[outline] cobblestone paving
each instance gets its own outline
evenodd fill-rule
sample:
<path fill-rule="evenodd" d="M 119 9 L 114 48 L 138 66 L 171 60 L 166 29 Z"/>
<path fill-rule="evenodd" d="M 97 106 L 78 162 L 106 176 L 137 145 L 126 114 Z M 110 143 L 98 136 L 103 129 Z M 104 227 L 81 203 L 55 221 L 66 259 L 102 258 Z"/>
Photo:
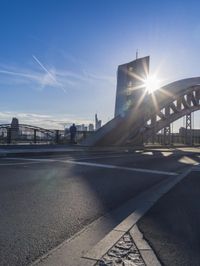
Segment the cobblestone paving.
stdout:
<path fill-rule="evenodd" d="M 107 253 L 99 262 L 94 265 L 97 266 L 145 266 L 145 264 L 137 248 L 134 243 L 133 239 L 129 233 L 126 233 Z"/>

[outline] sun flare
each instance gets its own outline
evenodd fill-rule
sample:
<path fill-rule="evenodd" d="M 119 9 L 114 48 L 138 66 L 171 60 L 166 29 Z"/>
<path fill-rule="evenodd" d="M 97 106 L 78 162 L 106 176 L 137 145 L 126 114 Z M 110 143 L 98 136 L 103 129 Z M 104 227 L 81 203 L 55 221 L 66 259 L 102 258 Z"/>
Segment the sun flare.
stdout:
<path fill-rule="evenodd" d="M 144 84 L 146 88 L 146 89 L 149 94 L 154 92 L 155 91 L 160 88 L 160 81 L 157 77 L 156 75 L 149 75 L 145 81 L 144 80 Z"/>

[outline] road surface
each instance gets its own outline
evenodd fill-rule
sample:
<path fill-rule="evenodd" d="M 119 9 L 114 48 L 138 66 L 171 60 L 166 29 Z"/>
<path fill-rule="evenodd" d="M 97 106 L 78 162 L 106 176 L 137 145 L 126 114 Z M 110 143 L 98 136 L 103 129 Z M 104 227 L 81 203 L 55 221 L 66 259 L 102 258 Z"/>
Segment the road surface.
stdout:
<path fill-rule="evenodd" d="M 172 175 L 179 174 L 199 160 L 198 154 L 194 153 L 189 155 L 185 152 L 167 151 L 144 151 L 140 150 L 136 151 L 131 151 L 125 150 L 118 152 L 106 152 L 96 151 L 70 152 L 65 155 L 37 156 L 6 158 L 0 158 L 0 265 L 27 265 L 34 261 L 39 257 L 72 236 L 87 225 L 105 213 L 137 195 L 157 182 Z"/>

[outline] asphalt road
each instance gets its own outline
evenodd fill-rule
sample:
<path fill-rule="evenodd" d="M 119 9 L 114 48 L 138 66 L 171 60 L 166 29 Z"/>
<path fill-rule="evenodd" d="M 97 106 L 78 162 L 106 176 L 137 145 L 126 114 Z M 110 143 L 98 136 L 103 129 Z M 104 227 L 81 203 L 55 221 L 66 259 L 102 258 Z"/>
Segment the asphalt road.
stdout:
<path fill-rule="evenodd" d="M 115 208 L 129 199 L 135 196 L 157 182 L 173 174 L 182 172 L 200 159 L 196 154 L 190 155 L 183 153 L 165 152 L 157 151 L 113 152 L 71 152 L 65 155 L 43 156 L 20 158 L 0 158 L 0 265 L 27 265 L 56 246 L 72 236 L 88 224 L 111 209 Z"/>

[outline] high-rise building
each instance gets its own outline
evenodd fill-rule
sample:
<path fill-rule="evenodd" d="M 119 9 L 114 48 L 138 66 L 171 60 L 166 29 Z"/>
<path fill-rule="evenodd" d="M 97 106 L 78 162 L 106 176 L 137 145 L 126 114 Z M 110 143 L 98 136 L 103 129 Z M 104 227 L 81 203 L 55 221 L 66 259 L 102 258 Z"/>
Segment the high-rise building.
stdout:
<path fill-rule="evenodd" d="M 95 114 L 95 130 L 99 130 L 97 129 L 101 128 L 102 121 L 98 119 L 97 114 Z"/>
<path fill-rule="evenodd" d="M 11 138 L 12 140 L 16 140 L 18 138 L 19 134 L 19 123 L 18 119 L 14 117 L 13 119 L 12 117 L 11 128 Z"/>
<path fill-rule="evenodd" d="M 149 56 L 141 58 L 140 58 L 125 64 L 121 65 L 118 66 L 117 79 L 116 104 L 115 102 L 115 117 L 121 114 L 121 115 L 131 107 L 135 105 L 141 100 L 144 95 L 146 91 L 146 89 L 144 85 L 144 81 L 145 81 L 149 72 Z"/>

